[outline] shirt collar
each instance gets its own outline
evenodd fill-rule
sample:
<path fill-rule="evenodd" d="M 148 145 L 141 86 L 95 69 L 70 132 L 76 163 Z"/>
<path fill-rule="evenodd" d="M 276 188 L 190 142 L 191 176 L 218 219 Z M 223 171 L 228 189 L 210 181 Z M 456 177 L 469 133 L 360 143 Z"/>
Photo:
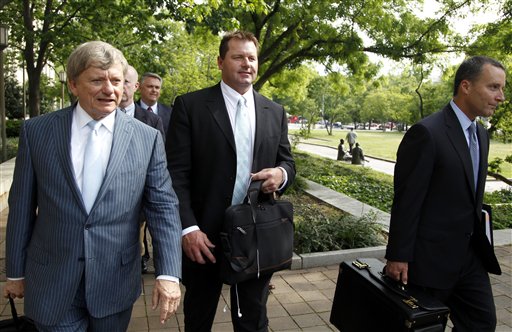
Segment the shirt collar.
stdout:
<path fill-rule="evenodd" d="M 81 106 L 79 102 L 78 102 L 76 107 L 75 110 L 75 115 L 77 123 L 79 129 L 81 129 L 89 123 L 93 119 Z M 98 121 L 108 130 L 112 133 L 113 133 L 114 129 L 115 115 L 116 111 L 112 112 L 108 115 L 100 120 Z"/>
<path fill-rule="evenodd" d="M 132 101 L 132 103 L 124 108 L 126 114 L 133 116 L 134 114 L 135 109 L 135 105 Z M 119 109 L 121 109 L 120 107 Z"/>
<path fill-rule="evenodd" d="M 142 109 L 147 110 L 148 107 L 151 107 L 154 112 L 155 109 L 156 111 L 158 107 L 158 103 L 157 101 L 154 105 L 150 106 L 144 103 L 142 99 L 140 99 L 140 104 Z"/>
<path fill-rule="evenodd" d="M 454 112 L 458 119 L 461 126 L 464 130 L 467 130 L 472 123 L 475 123 L 476 125 L 476 118 L 475 121 L 471 121 L 460 109 L 455 103 L 452 98 L 452 101 L 451 99 L 450 104 Z"/>
<path fill-rule="evenodd" d="M 229 86 L 223 81 L 220 82 L 221 90 L 227 102 L 230 103 L 235 110 L 240 96 L 242 96 L 246 99 L 247 103 L 248 106 L 254 104 L 254 97 L 252 84 L 249 89 L 245 94 L 241 95 L 239 93 Z"/>

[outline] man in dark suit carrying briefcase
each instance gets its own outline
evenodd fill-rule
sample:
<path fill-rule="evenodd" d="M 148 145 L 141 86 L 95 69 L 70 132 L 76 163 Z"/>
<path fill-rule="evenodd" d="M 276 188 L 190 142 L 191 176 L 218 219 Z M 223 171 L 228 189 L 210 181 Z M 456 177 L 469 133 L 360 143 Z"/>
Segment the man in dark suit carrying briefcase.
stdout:
<path fill-rule="evenodd" d="M 217 66 L 222 72 L 222 82 L 214 86 L 177 97 L 173 108 L 167 140 L 167 150 L 169 169 L 180 204 L 180 213 L 183 229 L 182 246 L 184 251 L 183 260 L 183 283 L 186 288 L 184 303 L 185 331 L 210 331 L 212 326 L 222 286 L 219 274 L 219 265 L 222 252 L 220 246 L 220 236 L 226 208 L 233 204 L 241 203 L 247 191 L 250 179 L 263 180 L 262 189 L 264 193 L 282 192 L 295 178 L 295 168 L 288 139 L 287 118 L 283 107 L 269 100 L 253 90 L 252 83 L 256 77 L 258 68 L 258 42 L 252 33 L 236 32 L 225 35 L 221 42 Z M 256 279 L 246 281 L 231 287 L 231 315 L 235 331 L 268 331 L 266 308 L 269 281 L 272 275 L 268 274 Z"/>
<path fill-rule="evenodd" d="M 504 101 L 505 70 L 502 64 L 488 57 L 477 56 L 465 60 L 456 71 L 453 98 L 444 109 L 420 121 L 408 130 L 398 150 L 394 182 L 395 195 L 392 208 L 389 238 L 386 255 L 387 261 L 386 274 L 394 279 L 421 286 L 450 307 L 454 331 L 494 331 L 496 323 L 496 312 L 488 272 L 500 274 L 501 270 L 490 242 L 486 237 L 482 220 L 482 204 L 486 178 L 489 147 L 489 138 L 486 129 L 476 121 L 478 116 L 491 117 L 499 103 Z"/>

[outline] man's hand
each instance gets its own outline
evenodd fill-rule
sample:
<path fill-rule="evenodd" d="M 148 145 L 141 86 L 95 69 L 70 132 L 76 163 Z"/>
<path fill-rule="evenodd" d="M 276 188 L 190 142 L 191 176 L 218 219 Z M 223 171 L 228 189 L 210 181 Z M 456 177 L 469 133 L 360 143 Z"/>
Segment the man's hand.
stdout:
<path fill-rule="evenodd" d="M 4 297 L 6 298 L 10 297 L 14 299 L 15 298 L 23 298 L 24 296 L 24 281 L 23 279 L 21 280 L 7 280 L 3 291 Z"/>
<path fill-rule="evenodd" d="M 262 184 L 262 192 L 267 194 L 275 192 L 280 187 L 284 180 L 283 169 L 277 167 L 273 168 L 266 168 L 258 172 L 251 175 L 251 181 L 261 180 L 265 180 Z"/>
<path fill-rule="evenodd" d="M 408 280 L 408 263 L 406 262 L 401 262 L 387 261 L 386 267 L 385 272 L 386 270 L 386 275 L 393 279 L 393 280 L 400 281 L 405 285 L 407 284 Z"/>
<path fill-rule="evenodd" d="M 160 305 L 160 318 L 162 325 L 176 312 L 180 302 L 181 294 L 180 288 L 178 283 L 172 281 L 166 280 L 157 279 L 153 290 L 152 297 L 152 309 L 154 310 Z"/>
<path fill-rule="evenodd" d="M 206 234 L 199 230 L 197 230 L 189 233 L 182 237 L 182 246 L 186 256 L 194 262 L 201 264 L 205 264 L 206 262 L 204 255 L 210 262 L 215 263 L 216 261 L 215 257 L 212 253 L 213 248 L 215 248 L 215 245 L 211 243 Z"/>

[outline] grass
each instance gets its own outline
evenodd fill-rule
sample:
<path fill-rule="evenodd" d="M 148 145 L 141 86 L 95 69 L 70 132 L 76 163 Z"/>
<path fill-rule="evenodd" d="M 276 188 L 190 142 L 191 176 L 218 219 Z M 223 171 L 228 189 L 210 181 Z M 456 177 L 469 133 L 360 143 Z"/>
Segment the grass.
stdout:
<path fill-rule="evenodd" d="M 365 154 L 372 157 L 376 157 L 394 161 L 396 160 L 396 152 L 404 134 L 396 131 L 387 131 L 385 132 L 373 130 L 356 130 L 358 136 L 357 140 L 360 144 Z M 301 138 L 300 142 L 304 142 L 318 144 L 334 147 L 338 146 L 340 138 L 345 139 L 348 130 L 333 129 L 333 135 L 328 135 L 326 129 L 312 129 L 310 138 L 306 139 Z M 508 155 L 512 155 L 512 144 L 500 142 L 501 141 L 491 140 L 490 145 L 489 162 L 497 157 L 503 159 Z M 512 178 L 512 164 L 503 162 L 501 174 L 508 178 Z M 299 129 L 290 129 L 290 134 L 299 133 Z M 346 148 L 348 149 L 348 145 L 345 141 Z"/>

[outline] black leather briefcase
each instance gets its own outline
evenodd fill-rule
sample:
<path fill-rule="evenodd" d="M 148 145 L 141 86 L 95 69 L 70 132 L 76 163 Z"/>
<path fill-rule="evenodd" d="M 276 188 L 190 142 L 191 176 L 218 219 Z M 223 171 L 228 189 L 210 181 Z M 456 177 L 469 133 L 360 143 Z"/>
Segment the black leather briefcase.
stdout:
<path fill-rule="evenodd" d="M 442 332 L 445 328 L 450 310 L 442 303 L 419 289 L 409 285 L 405 288 L 396 282 L 383 275 L 384 264 L 376 259 L 359 259 L 352 262 L 345 261 L 340 264 L 340 269 L 330 318 L 330 322 L 342 332 L 368 332 L 379 331 L 400 332 L 404 331 L 425 332 Z"/>
<path fill-rule="evenodd" d="M 293 219 L 293 207 L 290 202 L 283 200 L 275 200 L 272 195 L 261 194 L 261 186 L 263 181 L 255 181 L 250 184 L 246 199 L 242 204 L 232 205 L 226 209 L 223 228 L 220 234 L 223 253 L 221 260 L 221 271 L 220 276 L 224 283 L 231 285 L 247 280 L 257 278 L 261 275 L 270 274 L 277 271 L 287 269 L 291 266 L 293 253 L 294 228 Z"/>

